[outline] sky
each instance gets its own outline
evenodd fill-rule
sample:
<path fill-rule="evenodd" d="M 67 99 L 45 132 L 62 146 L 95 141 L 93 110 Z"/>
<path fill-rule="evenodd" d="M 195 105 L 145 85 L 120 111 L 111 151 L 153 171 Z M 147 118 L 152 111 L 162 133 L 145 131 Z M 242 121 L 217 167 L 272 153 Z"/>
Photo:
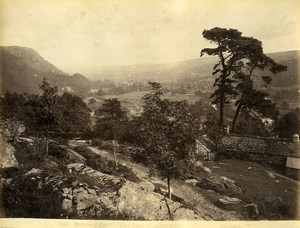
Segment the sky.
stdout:
<path fill-rule="evenodd" d="M 70 74 L 77 73 L 86 73 L 96 70 L 104 65 L 125 65 L 170 62 L 199 58 L 199 54 L 202 48 L 214 46 L 202 37 L 203 30 L 215 27 L 232 28 L 237 29 L 242 32 L 244 36 L 251 36 L 262 41 L 265 53 L 290 50 L 300 50 L 300 1 L 296 0 L 179 0 L 28 0 L 0 0 L 0 44 L 4 46 L 16 45 L 29 47 L 35 49 L 40 55 L 60 69 Z"/>

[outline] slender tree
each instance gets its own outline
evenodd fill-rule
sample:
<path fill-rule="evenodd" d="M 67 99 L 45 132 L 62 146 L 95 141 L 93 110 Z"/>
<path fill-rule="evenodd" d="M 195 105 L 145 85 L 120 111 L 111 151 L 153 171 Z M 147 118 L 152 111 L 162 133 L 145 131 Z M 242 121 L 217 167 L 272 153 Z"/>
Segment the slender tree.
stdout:
<path fill-rule="evenodd" d="M 166 99 L 162 99 L 163 91 L 159 83 L 153 82 L 149 82 L 152 90 L 143 97 L 144 103 L 144 111 L 141 117 L 142 118 L 140 129 L 141 145 L 144 149 L 150 165 L 152 172 L 157 174 L 162 177 L 167 179 L 168 191 L 169 198 L 171 198 L 171 179 L 184 177 L 191 171 L 192 163 L 191 161 L 195 145 L 195 141 L 200 132 L 200 122 L 197 115 L 196 115 L 186 101 L 171 101 Z"/>
<path fill-rule="evenodd" d="M 63 95 L 59 96 L 57 104 L 59 111 L 59 127 L 61 132 L 68 133 L 80 133 L 88 131 L 90 128 L 90 114 L 91 110 L 87 107 L 86 103 L 79 97 L 68 93 L 64 93 Z"/>
<path fill-rule="evenodd" d="M 232 96 L 236 95 L 233 84 L 234 80 L 230 77 L 236 62 L 240 59 L 237 52 L 234 49 L 234 41 L 241 37 L 241 32 L 235 29 L 227 29 L 215 27 L 215 28 L 208 30 L 204 30 L 202 34 L 204 38 L 208 40 L 217 45 L 217 48 L 206 48 L 202 49 L 200 57 L 206 54 L 212 56 L 217 56 L 219 60 L 215 65 L 213 69 L 213 75 L 217 75 L 217 78 L 215 80 L 214 86 L 216 89 L 211 96 L 214 104 L 219 104 L 219 132 L 224 120 L 224 106 L 229 103 Z"/>
<path fill-rule="evenodd" d="M 117 161 L 116 154 L 118 147 L 118 141 L 121 139 L 125 132 L 125 128 L 127 121 L 128 123 L 128 118 L 126 112 L 122 107 L 120 101 L 119 101 L 115 98 L 111 99 L 106 99 L 96 113 L 97 116 L 96 129 L 103 138 L 106 139 L 113 140 L 112 143 L 113 149 L 113 153 L 116 165 L 118 164 Z"/>
<path fill-rule="evenodd" d="M 28 98 L 27 104 L 30 108 L 27 114 L 27 122 L 26 126 L 30 127 L 30 130 L 41 135 L 45 137 L 45 147 L 46 155 L 48 155 L 48 143 L 51 131 L 57 131 L 59 124 L 59 120 L 60 116 L 58 106 L 57 107 L 58 100 L 57 87 L 51 87 L 48 81 L 44 78 L 40 87 L 42 94 L 40 95 L 29 95 Z"/>

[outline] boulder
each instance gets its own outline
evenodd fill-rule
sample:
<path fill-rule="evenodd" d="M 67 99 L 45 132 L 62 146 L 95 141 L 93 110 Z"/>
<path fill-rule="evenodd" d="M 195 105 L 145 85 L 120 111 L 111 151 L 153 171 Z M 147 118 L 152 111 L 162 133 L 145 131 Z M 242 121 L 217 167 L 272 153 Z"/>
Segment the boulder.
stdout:
<path fill-rule="evenodd" d="M 18 137 L 18 141 L 21 142 L 25 142 L 31 144 L 29 143 L 34 143 L 34 140 L 30 138 L 20 137 Z"/>
<path fill-rule="evenodd" d="M 192 210 L 182 207 L 178 208 L 177 210 L 173 212 L 173 220 L 194 220 L 198 218 L 198 217 L 193 210 Z"/>
<path fill-rule="evenodd" d="M 215 191 L 220 193 L 224 193 L 226 190 L 225 186 L 216 178 L 212 177 L 208 178 L 204 178 L 196 185 L 199 186 L 201 188 L 214 190 Z"/>
<path fill-rule="evenodd" d="M 19 168 L 19 165 L 17 160 L 15 156 L 15 147 L 8 143 L 4 141 L 3 142 L 3 150 L 1 158 L 1 167 L 2 169 L 13 168 Z"/>
<path fill-rule="evenodd" d="M 138 184 L 127 181 L 122 187 L 119 191 L 118 208 L 120 213 L 124 215 L 130 219 L 137 220 L 135 219 L 146 220 L 193 220 L 197 217 L 194 211 L 186 208 L 182 204 L 170 200 L 157 193 L 144 191 L 138 188 Z M 168 213 L 170 209 L 170 214 Z"/>
<path fill-rule="evenodd" d="M 222 176 L 218 179 L 222 182 L 226 189 L 235 195 L 241 195 L 243 193 L 241 188 L 234 183 L 236 182 L 226 177 Z"/>
<path fill-rule="evenodd" d="M 86 158 L 84 158 L 84 157 L 73 150 L 72 149 L 68 149 L 68 155 L 70 160 L 75 161 L 79 163 L 81 163 L 85 164 L 86 160 Z"/>
<path fill-rule="evenodd" d="M 258 220 L 259 218 L 259 213 L 257 205 L 258 204 L 252 203 L 251 204 L 247 204 L 245 207 L 246 213 L 248 215 L 249 219 L 254 220 Z"/>
<path fill-rule="evenodd" d="M 211 176 L 208 178 L 204 178 L 198 183 L 196 185 L 202 188 L 206 189 L 210 189 L 215 191 L 219 193 L 230 195 L 241 195 L 242 193 L 242 189 L 238 186 L 236 185 L 234 181 L 226 177 L 222 176 L 219 178 L 218 178 L 215 176 Z"/>
<path fill-rule="evenodd" d="M 25 172 L 25 176 L 36 176 L 42 173 L 42 170 L 33 168 L 31 170 L 26 173 Z"/>
<path fill-rule="evenodd" d="M 243 202 L 239 199 L 234 197 L 229 197 L 225 196 L 221 198 L 220 197 L 219 202 L 224 205 L 233 204 L 237 204 Z"/>
<path fill-rule="evenodd" d="M 153 192 L 155 188 L 154 184 L 148 181 L 144 180 L 140 182 L 139 181 L 139 186 L 140 186 L 142 190 L 147 190 L 145 191 Z"/>
<path fill-rule="evenodd" d="M 167 208 L 163 200 L 164 197 L 156 193 L 151 193 L 150 195 L 147 191 L 140 190 L 137 184 L 131 182 L 127 182 L 119 191 L 120 196 L 118 200 L 118 206 L 120 213 L 131 219 L 136 220 L 140 219 L 141 220 L 168 220 L 169 218 Z"/>
<path fill-rule="evenodd" d="M 216 205 L 224 209 L 235 211 L 240 210 L 242 201 L 240 199 L 233 197 L 223 196 L 217 200 Z"/>
<path fill-rule="evenodd" d="M 185 183 L 193 185 L 195 185 L 199 182 L 195 179 L 188 179 L 184 181 L 186 182 Z"/>
<path fill-rule="evenodd" d="M 284 202 L 281 197 L 269 197 L 265 199 L 264 198 L 263 202 L 265 206 L 266 211 L 270 212 L 269 213 L 269 214 L 280 215 L 285 215 L 289 213 L 289 207 L 288 203 Z"/>

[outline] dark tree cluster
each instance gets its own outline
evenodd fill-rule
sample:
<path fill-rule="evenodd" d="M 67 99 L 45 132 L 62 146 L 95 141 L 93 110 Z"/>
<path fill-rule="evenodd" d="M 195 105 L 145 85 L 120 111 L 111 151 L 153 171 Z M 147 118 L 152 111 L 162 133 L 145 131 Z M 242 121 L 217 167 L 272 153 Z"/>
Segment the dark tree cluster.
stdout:
<path fill-rule="evenodd" d="M 46 154 L 48 150 L 48 139 L 54 134 L 63 133 L 67 134 L 72 133 L 82 133 L 89 130 L 90 122 L 90 111 L 86 105 L 80 97 L 65 93 L 60 96 L 58 94 L 57 88 L 51 86 L 45 78 L 40 86 L 41 94 L 19 94 L 7 92 L 1 99 L 1 122 L 8 128 L 1 128 L 4 129 L 8 129 L 8 134 L 13 138 L 19 135 L 20 128 L 26 129 L 26 133 L 30 135 L 35 135 L 39 137 L 44 137 L 46 141 Z"/>

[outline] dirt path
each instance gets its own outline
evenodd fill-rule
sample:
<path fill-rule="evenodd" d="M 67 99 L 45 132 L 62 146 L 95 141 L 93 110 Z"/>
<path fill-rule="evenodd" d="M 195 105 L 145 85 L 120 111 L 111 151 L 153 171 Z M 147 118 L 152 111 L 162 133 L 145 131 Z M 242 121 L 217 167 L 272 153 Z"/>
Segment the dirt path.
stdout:
<path fill-rule="evenodd" d="M 237 213 L 233 211 L 226 211 L 219 208 L 215 206 L 205 198 L 205 197 L 196 187 L 178 180 L 172 180 L 171 186 L 173 190 L 173 195 L 182 198 L 186 204 L 193 207 L 194 209 L 203 220 L 242 220 L 241 216 Z M 158 184 L 164 186 L 165 189 L 167 189 L 166 182 L 157 177 L 149 177 L 149 170 L 142 165 L 134 163 L 127 157 L 122 154 L 117 154 L 118 162 L 128 167 L 132 168 L 132 170 L 140 179 L 145 180 L 157 185 Z M 89 147 L 93 152 L 107 159 L 112 160 L 114 159 L 112 154 L 107 151 L 95 148 L 96 147 Z"/>

